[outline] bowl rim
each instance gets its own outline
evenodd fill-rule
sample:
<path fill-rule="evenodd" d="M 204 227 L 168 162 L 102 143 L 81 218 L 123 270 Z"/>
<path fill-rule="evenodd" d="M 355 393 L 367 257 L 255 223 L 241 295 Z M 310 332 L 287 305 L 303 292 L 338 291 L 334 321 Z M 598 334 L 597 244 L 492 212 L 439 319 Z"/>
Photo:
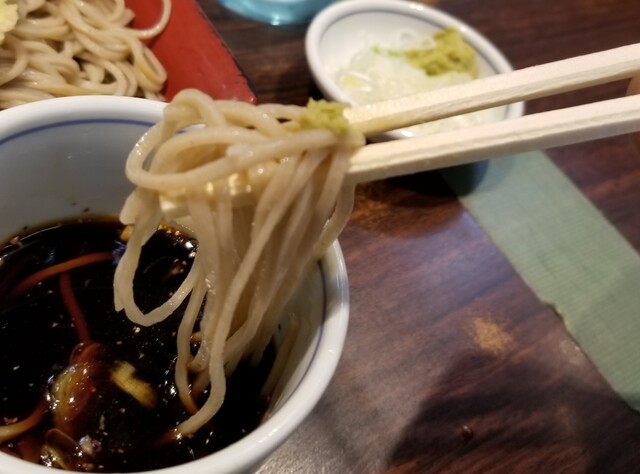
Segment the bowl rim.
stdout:
<path fill-rule="evenodd" d="M 241 472 L 258 465 L 293 433 L 313 409 L 329 385 L 339 361 L 347 334 L 349 313 L 349 292 L 346 265 L 339 243 L 335 241 L 325 255 L 318 263 L 322 278 L 324 301 L 323 318 L 316 347 L 310 362 L 296 388 L 273 415 L 249 434 L 225 448 L 185 464 L 143 472 L 145 474 L 203 474 Z M 133 121 L 151 125 L 160 119 L 165 103 L 138 98 L 103 96 L 83 96 L 48 99 L 0 111 L 0 146 L 20 134 L 60 123 L 125 119 L 128 123 Z M 21 472 L 28 474 L 39 474 L 50 473 L 51 469 L 0 452 L 0 474 L 10 474 Z"/>
<path fill-rule="evenodd" d="M 309 69 L 316 84 L 324 96 L 329 99 L 348 103 L 352 102 L 347 95 L 327 73 L 320 54 L 320 46 L 327 30 L 334 23 L 344 18 L 362 13 L 376 12 L 408 15 L 434 23 L 456 27 L 460 32 L 465 40 L 470 43 L 479 54 L 500 74 L 513 71 L 513 67 L 504 54 L 486 37 L 469 24 L 450 14 L 425 4 L 404 0 L 351 0 L 334 3 L 327 7 L 314 17 L 305 35 L 305 53 Z M 524 114 L 524 102 L 517 102 L 506 105 L 504 120 L 520 117 Z M 383 136 L 400 139 L 402 135 L 392 132 L 386 132 Z"/>

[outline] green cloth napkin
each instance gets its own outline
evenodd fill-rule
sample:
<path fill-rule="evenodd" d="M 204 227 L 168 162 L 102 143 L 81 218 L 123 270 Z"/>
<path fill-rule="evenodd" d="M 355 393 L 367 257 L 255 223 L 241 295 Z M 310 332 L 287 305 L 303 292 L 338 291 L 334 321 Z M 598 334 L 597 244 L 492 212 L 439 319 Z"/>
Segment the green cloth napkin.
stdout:
<path fill-rule="evenodd" d="M 466 207 L 541 300 L 553 307 L 562 318 L 568 330 L 616 391 L 637 411 L 640 406 L 640 256 L 604 217 L 564 175 L 543 152 L 532 152 L 489 162 L 445 170 L 441 173 Z"/>

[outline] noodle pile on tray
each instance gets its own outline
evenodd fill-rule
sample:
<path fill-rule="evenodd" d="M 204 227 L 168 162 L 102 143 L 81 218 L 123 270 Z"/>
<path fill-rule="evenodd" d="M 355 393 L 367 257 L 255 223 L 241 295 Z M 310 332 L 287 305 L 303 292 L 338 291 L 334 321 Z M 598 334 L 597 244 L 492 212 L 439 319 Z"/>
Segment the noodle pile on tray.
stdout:
<path fill-rule="evenodd" d="M 117 268 L 114 282 L 116 309 L 123 309 L 133 322 L 146 326 L 164 320 L 190 295 L 177 337 L 176 381 L 181 400 L 193 415 L 177 427 L 177 435 L 192 433 L 213 417 L 224 401 L 226 379 L 242 359 L 259 360 L 277 327 L 281 312 L 300 280 L 335 239 L 349 217 L 353 201 L 353 186 L 343 183 L 353 149 L 364 144 L 364 137 L 347 129 L 341 133 L 324 128 L 305 128 L 306 108 L 292 106 L 251 104 L 227 101 L 215 101 L 198 91 L 188 90 L 179 93 L 165 109 L 164 120 L 149 130 L 133 149 L 126 165 L 127 177 L 138 187 L 129 197 L 121 213 L 121 221 L 133 225 L 126 250 Z M 180 222 L 190 229 L 199 244 L 191 271 L 180 288 L 163 304 L 144 315 L 134 301 L 133 280 L 142 246 L 168 217 L 163 214 L 162 197 L 179 195 L 185 198 L 187 219 Z M 249 190 L 250 205 L 239 204 L 233 191 L 238 188 Z M 206 401 L 199 406 L 198 399 L 207 391 Z M 190 344 L 199 340 L 197 351 L 192 352 Z"/>
<path fill-rule="evenodd" d="M 132 11 L 126 8 L 124 0 L 18 0 L 4 5 L 5 0 L 0 0 L 4 7 L 3 12 L 14 13 L 17 4 L 17 24 L 4 35 L 4 40 L 0 42 L 0 108 L 5 109 L 20 104 L 53 97 L 90 94 L 136 96 L 159 99 L 166 79 L 166 72 L 160 63 L 143 41 L 158 35 L 166 27 L 170 14 L 170 0 L 162 0 L 163 11 L 156 25 L 148 29 L 139 30 L 128 27 L 134 15 Z"/>

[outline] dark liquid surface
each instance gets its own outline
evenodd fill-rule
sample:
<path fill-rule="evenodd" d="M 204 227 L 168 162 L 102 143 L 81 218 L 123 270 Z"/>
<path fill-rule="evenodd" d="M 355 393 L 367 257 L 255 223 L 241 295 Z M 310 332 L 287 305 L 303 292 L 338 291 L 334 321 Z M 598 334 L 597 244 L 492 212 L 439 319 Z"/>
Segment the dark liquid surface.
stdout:
<path fill-rule="evenodd" d="M 69 357 L 80 338 L 60 293 L 61 275 L 55 275 L 16 295 L 15 288 L 28 277 L 43 268 L 96 252 L 110 252 L 113 258 L 69 271 L 72 291 L 86 320 L 91 340 L 107 347 L 110 361 L 126 361 L 136 369 L 135 376 L 151 385 L 159 400 L 153 409 L 144 408 L 140 403 L 108 382 L 100 385 L 99 393 L 84 410 L 82 433 L 92 443 L 91 455 L 76 468 L 102 472 L 125 472 L 149 470 L 184 463 L 225 447 L 256 427 L 264 413 L 266 402 L 257 395 L 266 377 L 273 356 L 266 357 L 260 368 L 240 366 L 228 382 L 226 397 L 222 408 L 210 423 L 193 436 L 168 442 L 162 436 L 188 416 L 177 396 L 174 380 L 175 340 L 180 314 L 175 314 L 165 321 L 150 327 L 140 327 L 130 322 L 123 313 L 116 313 L 113 304 L 113 271 L 125 247 L 119 238 L 121 227 L 115 220 L 95 220 L 54 226 L 23 237 L 18 244 L 8 245 L 0 251 L 0 425 L 26 418 L 50 389 L 53 379 L 69 365 Z M 137 303 L 144 311 L 154 307 L 179 285 L 191 264 L 194 242 L 171 231 L 158 231 L 145 248 L 134 286 Z M 22 437 L 0 445 L 1 450 L 17 455 L 40 450 L 46 433 L 51 427 L 51 417 L 48 413 L 40 424 Z"/>

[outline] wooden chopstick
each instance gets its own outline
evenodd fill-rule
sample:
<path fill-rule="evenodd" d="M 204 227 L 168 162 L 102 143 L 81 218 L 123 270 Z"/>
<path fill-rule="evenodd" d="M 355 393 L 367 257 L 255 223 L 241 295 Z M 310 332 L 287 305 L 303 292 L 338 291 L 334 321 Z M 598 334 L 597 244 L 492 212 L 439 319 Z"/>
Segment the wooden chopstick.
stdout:
<path fill-rule="evenodd" d="M 367 145 L 360 149 L 351 157 L 347 181 L 353 183 L 365 182 L 463 164 L 528 151 L 547 148 L 640 131 L 640 95 L 609 100 L 451 131 Z M 630 77 L 640 72 L 640 43 L 614 49 L 536 66 L 412 96 L 346 109 L 344 113 L 351 125 L 367 136 L 378 133 L 464 113 L 595 85 Z M 176 218 L 187 215 L 183 196 L 179 192 L 162 195 L 162 207 L 166 214 Z M 244 195 L 243 187 L 235 187 L 235 202 L 238 206 L 251 202 L 251 197 Z"/>
<path fill-rule="evenodd" d="M 368 136 L 382 132 L 426 122 L 459 114 L 582 88 L 630 77 L 640 72 L 640 44 L 633 44 L 609 50 L 562 60 L 518 70 L 508 73 L 478 79 L 467 83 L 396 99 L 355 107 L 345 110 L 344 114 L 353 127 Z"/>
<path fill-rule="evenodd" d="M 367 182 L 402 175 L 454 166 L 527 151 L 543 149 L 640 131 L 640 94 L 525 116 L 519 118 L 480 125 L 464 129 L 411 138 L 366 145 L 352 155 L 346 181 L 352 183 Z M 178 192 L 162 195 L 162 209 L 168 217 L 177 218 L 188 214 L 182 193 Z M 232 184 L 234 191 L 234 205 L 242 206 L 253 202 L 251 196 L 246 194 L 243 186 Z"/>
<path fill-rule="evenodd" d="M 367 145 L 357 151 L 351 158 L 347 179 L 351 182 L 364 182 L 463 164 L 528 151 L 548 148 L 640 131 L 640 95 L 609 100 L 525 116 L 515 119 L 480 125 L 460 130 Z"/>

